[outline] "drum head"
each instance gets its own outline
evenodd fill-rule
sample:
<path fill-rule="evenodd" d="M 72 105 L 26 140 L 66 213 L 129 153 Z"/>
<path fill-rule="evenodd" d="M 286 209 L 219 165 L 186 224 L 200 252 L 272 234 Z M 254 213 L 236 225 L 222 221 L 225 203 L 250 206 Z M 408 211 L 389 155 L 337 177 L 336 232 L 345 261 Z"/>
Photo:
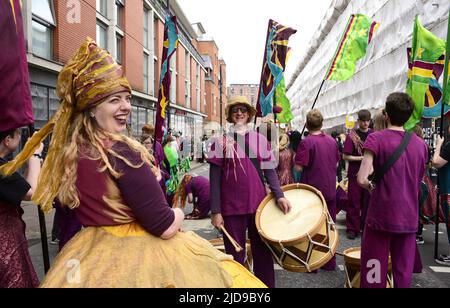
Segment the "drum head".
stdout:
<path fill-rule="evenodd" d="M 344 254 L 345 263 L 348 265 L 353 265 L 359 268 L 360 266 L 361 252 L 361 248 L 359 247 L 355 247 L 357 248 L 352 248 L 345 250 L 343 254 Z"/>
<path fill-rule="evenodd" d="M 256 224 L 259 231 L 262 236 L 269 241 L 276 243 L 297 243 L 308 239 L 308 235 L 313 236 L 319 232 L 326 219 L 327 213 L 326 204 L 322 195 L 319 191 L 312 187 L 305 185 L 296 184 L 282 187 L 286 198 L 292 203 L 292 211 L 287 216 L 282 212 L 277 205 L 275 199 L 272 195 L 268 196 L 261 204 L 256 215 Z"/>

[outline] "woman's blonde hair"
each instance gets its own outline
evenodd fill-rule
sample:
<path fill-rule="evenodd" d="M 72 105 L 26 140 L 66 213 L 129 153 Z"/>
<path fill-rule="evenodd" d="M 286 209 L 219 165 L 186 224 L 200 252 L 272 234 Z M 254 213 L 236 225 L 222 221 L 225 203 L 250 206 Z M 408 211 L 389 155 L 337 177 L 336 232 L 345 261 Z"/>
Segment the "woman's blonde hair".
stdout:
<path fill-rule="evenodd" d="M 173 207 L 176 208 L 178 207 L 185 208 L 186 204 L 187 195 L 186 190 L 186 185 L 192 180 L 193 176 L 191 175 L 185 175 L 176 192 L 173 199 Z"/>
<path fill-rule="evenodd" d="M 154 157 L 140 143 L 135 140 L 124 135 L 111 133 L 104 130 L 99 127 L 95 119 L 90 117 L 89 110 L 76 115 L 69 128 L 72 133 L 65 141 L 62 156 L 62 164 L 54 166 L 55 170 L 55 176 L 61 176 L 61 184 L 57 192 L 57 197 L 62 204 L 72 209 L 76 208 L 80 205 L 80 201 L 76 185 L 77 177 L 78 159 L 81 154 L 89 159 L 101 161 L 101 167 L 97 172 L 103 172 L 107 171 L 116 179 L 122 175 L 116 170 L 115 170 L 108 157 L 110 155 L 121 160 L 130 167 L 135 168 L 139 168 L 146 164 L 150 166 L 155 174 Z M 111 145 L 117 142 L 120 142 L 125 144 L 133 151 L 139 154 L 142 161 L 136 165 L 126 157 L 113 149 Z"/>

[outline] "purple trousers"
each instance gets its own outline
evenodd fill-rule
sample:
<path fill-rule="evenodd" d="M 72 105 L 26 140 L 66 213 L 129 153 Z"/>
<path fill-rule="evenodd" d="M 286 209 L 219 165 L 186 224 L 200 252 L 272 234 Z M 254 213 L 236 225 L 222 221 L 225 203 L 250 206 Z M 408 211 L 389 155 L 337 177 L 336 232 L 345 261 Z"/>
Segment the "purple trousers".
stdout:
<path fill-rule="evenodd" d="M 397 234 L 375 230 L 366 226 L 364 233 L 362 242 L 361 263 L 361 288 L 386 288 L 387 280 L 389 253 L 391 255 L 394 284 L 395 288 L 410 288 L 412 280 L 414 265 L 415 264 L 417 247 L 415 234 Z"/>
<path fill-rule="evenodd" d="M 336 199 L 332 200 L 327 200 L 326 203 L 327 201 L 328 210 L 333 221 L 334 222 L 336 222 L 337 210 Z M 329 271 L 333 271 L 335 270 L 337 265 L 336 261 L 336 257 L 333 257 L 328 263 L 321 268 L 322 270 Z"/>
<path fill-rule="evenodd" d="M 224 221 L 225 227 L 228 232 L 240 246 L 244 248 L 244 251 L 237 253 L 231 243 L 225 235 L 224 237 L 224 241 L 226 253 L 232 255 L 235 261 L 243 265 L 244 265 L 246 253 L 246 236 L 247 230 L 250 241 L 253 260 L 253 270 L 256 277 L 257 277 L 270 288 L 275 288 L 275 280 L 274 263 L 272 254 L 261 238 L 257 230 L 255 222 L 255 214 L 246 215 L 230 216 L 224 217 Z"/>
<path fill-rule="evenodd" d="M 348 191 L 348 200 L 346 213 L 346 217 L 347 233 L 355 234 L 355 236 L 359 235 L 360 231 L 364 229 L 366 213 L 370 198 L 369 192 L 359 186 L 356 179 L 349 178 Z"/>

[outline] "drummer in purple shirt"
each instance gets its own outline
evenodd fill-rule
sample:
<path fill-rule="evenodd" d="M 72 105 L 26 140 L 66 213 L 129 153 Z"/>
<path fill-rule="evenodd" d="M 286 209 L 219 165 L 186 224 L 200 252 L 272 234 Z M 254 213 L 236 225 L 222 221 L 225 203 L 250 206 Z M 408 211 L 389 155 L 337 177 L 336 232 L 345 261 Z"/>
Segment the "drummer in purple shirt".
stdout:
<path fill-rule="evenodd" d="M 361 110 L 358 114 L 359 129 L 351 130 L 344 145 L 343 157 L 345 161 L 349 162 L 348 173 L 348 178 L 349 182 L 348 187 L 348 202 L 346 212 L 347 237 L 352 240 L 356 238 L 364 227 L 366 211 L 370 197 L 370 195 L 368 191 L 360 187 L 357 182 L 357 177 L 363 158 L 363 150 L 364 144 L 367 138 L 373 131 L 369 129 L 371 118 L 371 113 L 367 110 Z"/>
<path fill-rule="evenodd" d="M 416 242 L 415 238 L 418 226 L 419 196 L 420 183 L 424 175 L 428 154 L 427 145 L 414 133 L 405 151 L 399 159 L 388 171 L 376 186 L 369 180 L 369 175 L 375 170 L 379 170 L 392 156 L 401 143 L 405 135 L 404 125 L 410 117 L 414 109 L 414 105 L 411 98 L 405 93 L 393 93 L 387 98 L 386 107 L 388 129 L 371 134 L 366 141 L 364 157 L 358 177 L 358 182 L 360 186 L 371 191 L 371 195 L 362 242 L 361 269 L 361 288 L 386 288 L 389 255 L 391 255 L 394 284 L 396 288 L 409 288 L 411 284 L 416 250 Z"/>
<path fill-rule="evenodd" d="M 312 186 L 321 191 L 327 203 L 329 213 L 334 222 L 336 221 L 336 178 L 337 168 L 340 157 L 338 146 L 335 140 L 321 131 L 323 124 L 323 116 L 319 110 L 313 110 L 308 113 L 306 126 L 309 132 L 309 136 L 300 143 L 295 160 L 297 170 L 302 172 L 301 183 Z M 321 269 L 328 271 L 333 271 L 336 267 L 336 258 L 334 258 Z"/>
<path fill-rule="evenodd" d="M 285 213 L 289 213 L 291 209 L 291 204 L 284 196 L 280 186 L 276 171 L 276 163 L 266 138 L 254 131 L 250 131 L 247 125 L 256 114 L 256 110 L 248 101 L 247 97 L 235 97 L 229 100 L 226 110 L 227 121 L 233 124 L 229 134 L 214 140 L 208 159 L 210 166 L 212 224 L 219 229 L 223 226 L 238 243 L 242 247 L 246 247 L 246 236 L 247 230 L 250 241 L 253 259 L 253 269 L 256 276 L 270 288 L 275 288 L 275 277 L 273 260 L 271 252 L 261 238 L 257 230 L 255 222 L 256 212 L 261 202 L 266 196 L 266 191 L 262 178 L 266 179 L 277 200 L 280 209 Z M 237 253 L 229 240 L 224 236 L 225 252 L 232 255 L 237 262 L 244 264 L 246 252 Z"/>

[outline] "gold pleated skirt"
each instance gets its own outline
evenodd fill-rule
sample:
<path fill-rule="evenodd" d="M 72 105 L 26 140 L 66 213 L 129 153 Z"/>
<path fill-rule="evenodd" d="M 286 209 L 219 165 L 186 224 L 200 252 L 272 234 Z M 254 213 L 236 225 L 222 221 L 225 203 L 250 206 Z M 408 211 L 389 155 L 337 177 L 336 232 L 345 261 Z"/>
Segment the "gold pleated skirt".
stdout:
<path fill-rule="evenodd" d="M 234 261 L 231 256 L 225 254 L 216 249 L 207 241 L 192 232 L 186 233 L 179 232 L 173 239 L 163 240 L 149 234 L 137 223 L 112 227 L 90 227 L 82 230 L 69 242 L 57 257 L 52 267 L 41 284 L 42 288 L 231 288 L 266 288 L 264 284 L 246 269 Z"/>

